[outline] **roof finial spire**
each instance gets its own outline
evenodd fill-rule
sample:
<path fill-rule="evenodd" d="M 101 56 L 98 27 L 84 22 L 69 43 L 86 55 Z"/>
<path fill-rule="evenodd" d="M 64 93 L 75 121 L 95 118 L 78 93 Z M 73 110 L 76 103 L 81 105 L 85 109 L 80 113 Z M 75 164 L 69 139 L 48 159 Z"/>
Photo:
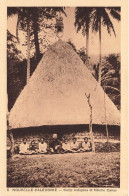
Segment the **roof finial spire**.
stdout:
<path fill-rule="evenodd" d="M 63 23 L 63 17 L 60 15 L 62 14 L 58 15 L 57 15 L 55 28 L 56 30 L 57 37 L 59 38 L 63 37 L 64 24 Z"/>

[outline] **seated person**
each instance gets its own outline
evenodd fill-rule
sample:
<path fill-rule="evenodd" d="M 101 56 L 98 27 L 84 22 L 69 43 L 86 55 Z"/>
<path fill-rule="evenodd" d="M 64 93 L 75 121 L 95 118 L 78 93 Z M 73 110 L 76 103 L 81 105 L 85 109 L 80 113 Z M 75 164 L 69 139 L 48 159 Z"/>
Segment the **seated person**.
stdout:
<path fill-rule="evenodd" d="M 39 148 L 38 152 L 41 153 L 47 153 L 47 144 L 44 140 L 44 138 L 41 138 L 39 144 Z"/>
<path fill-rule="evenodd" d="M 91 151 L 91 141 L 90 143 L 87 137 L 86 138 L 85 136 L 84 141 L 82 144 L 81 151 L 84 151 L 82 152 L 86 151 L 85 152 L 90 151 Z"/>
<path fill-rule="evenodd" d="M 64 143 L 62 143 L 62 148 L 63 152 L 71 152 L 70 143 L 69 144 L 66 138 L 64 141 Z"/>
<path fill-rule="evenodd" d="M 12 154 L 11 153 L 11 147 L 7 146 L 7 158 L 10 158 Z"/>
<path fill-rule="evenodd" d="M 79 152 L 80 150 L 77 142 L 77 138 L 73 138 L 70 146 L 71 148 L 71 152 Z"/>
<path fill-rule="evenodd" d="M 38 150 L 37 148 L 36 150 L 36 145 L 34 140 L 33 140 L 30 145 L 29 150 L 29 154 L 37 154 Z"/>
<path fill-rule="evenodd" d="M 29 143 L 28 145 L 27 140 L 28 139 L 24 138 L 22 143 L 20 145 L 19 154 L 29 154 Z"/>
<path fill-rule="evenodd" d="M 58 139 L 57 134 L 53 134 L 53 139 L 49 144 L 49 148 L 48 152 L 49 154 L 52 153 L 58 153 L 56 154 L 62 153 L 62 144 L 60 140 Z"/>
<path fill-rule="evenodd" d="M 15 154 L 19 154 L 19 146 L 16 144 L 14 148 L 14 152 Z"/>

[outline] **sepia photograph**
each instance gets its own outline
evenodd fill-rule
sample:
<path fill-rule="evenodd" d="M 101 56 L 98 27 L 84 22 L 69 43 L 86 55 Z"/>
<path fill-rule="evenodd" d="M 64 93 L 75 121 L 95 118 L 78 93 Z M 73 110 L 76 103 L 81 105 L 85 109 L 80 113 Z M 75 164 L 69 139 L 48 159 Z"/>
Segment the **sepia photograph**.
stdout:
<path fill-rule="evenodd" d="M 117 6 L 106 6 L 60 7 L 49 6 L 47 7 L 7 6 L 7 98 L 8 100 L 6 145 L 7 149 L 7 179 L 6 184 L 7 188 L 29 187 L 68 188 L 120 188 L 121 179 L 120 174 L 121 140 L 121 7 Z"/>

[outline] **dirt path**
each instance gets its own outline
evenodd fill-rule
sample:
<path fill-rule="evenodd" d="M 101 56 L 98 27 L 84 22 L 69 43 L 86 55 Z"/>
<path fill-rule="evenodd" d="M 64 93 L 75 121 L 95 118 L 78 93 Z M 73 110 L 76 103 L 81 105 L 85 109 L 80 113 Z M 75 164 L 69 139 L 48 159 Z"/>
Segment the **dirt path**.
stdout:
<path fill-rule="evenodd" d="M 8 187 L 119 187 L 120 179 L 120 152 L 113 152 L 111 153 L 78 153 L 72 154 L 38 155 L 17 155 L 12 158 L 8 159 L 8 182 L 7 180 Z"/>

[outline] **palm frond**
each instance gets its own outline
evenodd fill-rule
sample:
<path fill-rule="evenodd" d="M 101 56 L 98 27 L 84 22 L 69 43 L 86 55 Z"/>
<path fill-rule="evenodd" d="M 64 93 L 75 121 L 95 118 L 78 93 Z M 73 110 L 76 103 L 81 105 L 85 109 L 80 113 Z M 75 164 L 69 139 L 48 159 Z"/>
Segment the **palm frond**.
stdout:
<path fill-rule="evenodd" d="M 111 8 L 120 13 L 121 11 L 121 7 L 113 7 Z"/>
<path fill-rule="evenodd" d="M 115 91 L 119 93 L 120 93 L 120 90 L 117 88 L 110 86 L 105 86 L 105 90 L 110 90 Z"/>
<path fill-rule="evenodd" d="M 121 18 L 119 13 L 117 12 L 113 9 L 111 9 L 110 12 L 111 16 L 119 21 L 120 21 Z"/>
<path fill-rule="evenodd" d="M 107 76 L 115 74 L 115 70 L 111 69 L 113 70 L 110 70 L 104 75 Z"/>
<path fill-rule="evenodd" d="M 121 8 L 119 7 L 106 7 L 108 8 L 105 8 L 109 10 L 112 17 L 117 20 L 120 21 L 121 17 L 120 14 Z"/>
<path fill-rule="evenodd" d="M 115 36 L 116 36 L 116 35 L 113 24 L 111 21 L 109 16 L 107 12 L 106 13 L 106 9 L 104 9 L 102 17 L 103 21 L 102 22 L 104 26 L 107 26 L 107 30 L 110 35 L 111 35 L 111 29 L 113 31 Z"/>
<path fill-rule="evenodd" d="M 91 21 L 91 13 L 93 9 L 92 7 L 84 7 L 86 8 L 81 7 L 77 7 L 75 10 L 75 22 L 74 24 L 76 28 L 77 32 L 81 30 L 83 31 L 83 36 L 84 34 L 84 29 L 86 33 L 89 29 Z"/>
<path fill-rule="evenodd" d="M 94 32 L 98 32 L 99 30 L 100 18 L 101 20 L 100 10 L 99 9 L 101 8 L 94 8 L 92 12 L 92 31 Z"/>

